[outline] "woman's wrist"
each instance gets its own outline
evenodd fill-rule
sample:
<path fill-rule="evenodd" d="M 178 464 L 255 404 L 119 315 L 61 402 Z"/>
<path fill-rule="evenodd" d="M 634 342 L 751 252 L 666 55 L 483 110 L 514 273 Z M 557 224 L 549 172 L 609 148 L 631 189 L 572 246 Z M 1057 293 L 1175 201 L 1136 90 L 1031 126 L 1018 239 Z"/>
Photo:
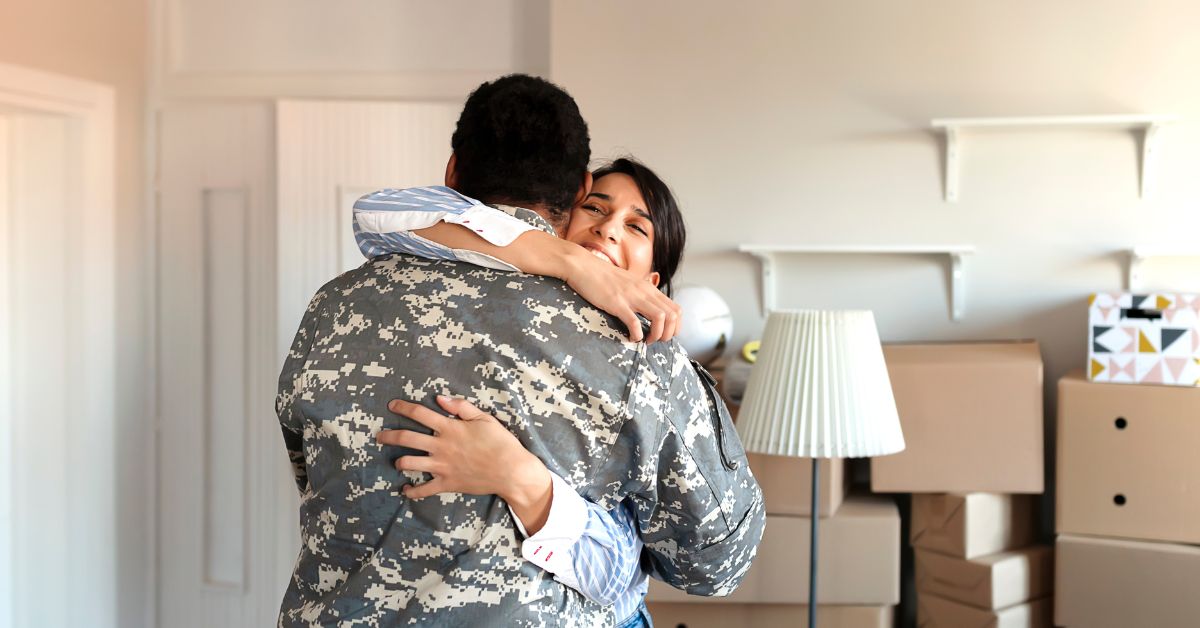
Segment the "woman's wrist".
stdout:
<path fill-rule="evenodd" d="M 589 272 L 589 262 L 593 262 L 595 258 L 582 247 L 565 240 L 558 239 L 549 257 L 553 260 L 550 275 L 570 284 L 573 279 L 577 279 Z"/>
<path fill-rule="evenodd" d="M 539 230 L 531 230 L 523 234 L 507 247 L 503 248 L 500 258 L 528 274 L 552 277 L 566 281 L 569 277 L 578 275 L 585 260 L 581 255 L 585 252 L 581 247 Z"/>
<path fill-rule="evenodd" d="M 509 505 L 529 535 L 535 534 L 545 525 L 553 498 L 553 490 L 550 472 L 538 458 L 529 452 L 525 452 L 522 461 L 515 465 L 504 492 L 500 495 Z"/>

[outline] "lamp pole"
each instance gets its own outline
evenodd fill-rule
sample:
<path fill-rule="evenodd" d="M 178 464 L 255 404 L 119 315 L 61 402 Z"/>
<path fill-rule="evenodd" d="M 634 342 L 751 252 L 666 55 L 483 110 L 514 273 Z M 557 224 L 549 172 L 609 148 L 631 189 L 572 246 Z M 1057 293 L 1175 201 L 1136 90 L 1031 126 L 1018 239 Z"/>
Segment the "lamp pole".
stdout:
<path fill-rule="evenodd" d="M 817 593 L 817 555 L 818 549 L 819 495 L 819 459 L 814 457 L 812 461 L 811 484 L 811 504 L 810 511 L 811 515 L 810 540 L 809 591 L 808 622 L 809 628 L 816 628 Z"/>

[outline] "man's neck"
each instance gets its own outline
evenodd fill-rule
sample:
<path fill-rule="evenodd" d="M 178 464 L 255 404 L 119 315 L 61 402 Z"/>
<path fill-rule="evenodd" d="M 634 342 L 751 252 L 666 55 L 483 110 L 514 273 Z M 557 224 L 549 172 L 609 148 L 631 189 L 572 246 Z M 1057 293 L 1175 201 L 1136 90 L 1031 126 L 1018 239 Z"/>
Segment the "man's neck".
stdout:
<path fill-rule="evenodd" d="M 552 211 L 545 203 L 529 203 L 503 198 L 488 198 L 479 200 L 489 205 L 505 205 L 524 208 L 532 211 L 536 213 L 550 224 L 561 237 L 565 229 L 568 214 L 565 212 L 558 212 Z"/>

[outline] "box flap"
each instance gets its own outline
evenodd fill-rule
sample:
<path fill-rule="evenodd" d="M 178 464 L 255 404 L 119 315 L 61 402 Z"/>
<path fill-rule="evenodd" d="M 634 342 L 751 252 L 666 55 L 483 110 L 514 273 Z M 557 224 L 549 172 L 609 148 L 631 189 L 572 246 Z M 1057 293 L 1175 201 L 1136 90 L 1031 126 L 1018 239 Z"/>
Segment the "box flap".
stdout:
<path fill-rule="evenodd" d="M 933 595 L 926 594 L 918 596 L 918 628 L 1051 628 L 1052 598 L 1046 597 L 1023 604 L 1019 604 L 998 610 L 988 610 L 978 609 Z"/>
<path fill-rule="evenodd" d="M 975 591 L 990 584 L 991 576 L 990 568 L 970 560 L 943 555 L 927 549 L 915 548 L 916 577 L 918 590 L 924 585 L 966 592 Z"/>
<path fill-rule="evenodd" d="M 991 365 L 1010 363 L 1018 364 L 1041 363 L 1040 345 L 1034 340 L 1005 341 L 902 344 L 884 344 L 883 349 L 888 367 L 911 365 L 927 366 L 984 363 Z"/>
<path fill-rule="evenodd" d="M 966 502 L 964 496 L 953 494 L 943 495 L 914 495 L 912 501 L 913 514 L 910 541 L 912 545 L 917 546 L 932 542 L 941 546 L 943 537 L 950 534 L 959 535 L 954 529 L 961 529 L 964 524 L 964 509 Z"/>

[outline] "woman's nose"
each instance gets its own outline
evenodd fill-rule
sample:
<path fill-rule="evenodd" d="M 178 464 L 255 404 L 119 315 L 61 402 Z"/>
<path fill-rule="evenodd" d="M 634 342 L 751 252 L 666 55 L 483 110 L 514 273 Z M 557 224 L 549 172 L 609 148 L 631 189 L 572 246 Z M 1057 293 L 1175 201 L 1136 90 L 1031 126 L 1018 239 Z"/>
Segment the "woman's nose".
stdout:
<path fill-rule="evenodd" d="M 620 231 L 615 220 L 609 218 L 595 224 L 593 232 L 597 235 L 617 243 Z"/>

